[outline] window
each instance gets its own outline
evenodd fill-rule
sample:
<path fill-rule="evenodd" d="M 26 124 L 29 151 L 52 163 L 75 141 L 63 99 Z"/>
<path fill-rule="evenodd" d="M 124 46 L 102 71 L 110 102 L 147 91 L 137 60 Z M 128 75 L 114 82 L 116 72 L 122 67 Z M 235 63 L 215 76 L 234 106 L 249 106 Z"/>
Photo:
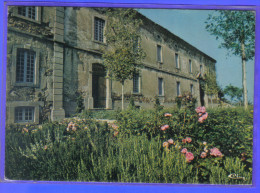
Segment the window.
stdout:
<path fill-rule="evenodd" d="M 164 92 L 163 87 L 163 78 L 158 78 L 158 86 L 159 94 L 158 92 L 159 96 L 163 96 Z"/>
<path fill-rule="evenodd" d="M 181 92 L 180 91 L 180 82 L 177 82 L 177 96 L 180 96 Z"/>
<path fill-rule="evenodd" d="M 104 30 L 105 22 L 104 20 L 99 18 L 95 18 L 94 21 L 94 39 L 95 41 L 104 42 Z"/>
<path fill-rule="evenodd" d="M 133 93 L 140 93 L 140 78 L 138 73 L 135 73 L 133 77 Z"/>
<path fill-rule="evenodd" d="M 35 82 L 34 81 L 35 62 L 35 52 L 30 50 L 24 49 L 18 49 L 17 51 L 16 70 L 16 82 L 31 83 Z"/>
<path fill-rule="evenodd" d="M 18 8 L 18 15 L 24 16 L 31 19 L 36 20 L 36 7 L 32 7 L 23 6 L 19 7 Z"/>
<path fill-rule="evenodd" d="M 202 73 L 202 69 L 203 69 L 202 65 L 200 65 L 200 73 Z"/>
<path fill-rule="evenodd" d="M 176 52 L 175 57 L 176 68 L 180 68 L 179 63 L 179 56 Z"/>
<path fill-rule="evenodd" d="M 191 74 L 192 72 L 192 62 L 193 61 L 189 60 L 189 70 Z"/>
<path fill-rule="evenodd" d="M 158 62 L 162 62 L 162 47 L 159 45 L 157 45 L 157 60 Z"/>
<path fill-rule="evenodd" d="M 191 84 L 190 87 L 190 92 L 192 96 L 193 94 L 193 84 Z"/>
<path fill-rule="evenodd" d="M 16 108 L 15 109 L 15 122 L 19 123 L 22 122 L 34 122 L 34 107 L 18 107 Z"/>

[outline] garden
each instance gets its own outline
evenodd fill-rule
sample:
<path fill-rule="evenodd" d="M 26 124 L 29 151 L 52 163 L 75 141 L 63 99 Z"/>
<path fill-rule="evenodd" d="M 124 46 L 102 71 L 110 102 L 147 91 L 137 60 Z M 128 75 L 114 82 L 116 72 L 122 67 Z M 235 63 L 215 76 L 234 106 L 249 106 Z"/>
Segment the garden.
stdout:
<path fill-rule="evenodd" d="M 188 96 L 182 96 L 179 108 L 164 109 L 159 103 L 155 103 L 154 108 L 149 110 L 137 109 L 131 104 L 125 111 L 85 111 L 72 118 L 67 118 L 58 122 L 47 122 L 40 125 L 29 124 L 25 125 L 11 125 L 6 128 L 6 143 L 5 174 L 7 179 L 16 180 L 73 181 L 96 182 L 113 182 L 195 184 L 252 184 L 252 157 L 253 135 L 253 112 L 252 107 L 245 111 L 242 107 L 216 108 L 195 107 L 193 99 Z M 106 122 L 98 120 L 103 118 L 115 120 Z"/>

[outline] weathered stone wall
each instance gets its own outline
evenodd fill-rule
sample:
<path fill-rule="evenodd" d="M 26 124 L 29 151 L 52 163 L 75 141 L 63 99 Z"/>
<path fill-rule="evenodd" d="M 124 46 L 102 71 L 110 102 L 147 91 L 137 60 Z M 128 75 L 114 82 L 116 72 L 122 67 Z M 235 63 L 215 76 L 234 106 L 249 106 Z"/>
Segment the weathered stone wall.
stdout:
<path fill-rule="evenodd" d="M 8 104 L 17 101 L 21 101 L 20 106 L 22 104 L 25 106 L 33 103 L 28 102 L 35 102 L 33 106 L 40 106 L 40 113 L 43 109 L 43 100 L 49 109 L 52 105 L 52 101 L 53 91 L 52 93 L 53 78 L 52 76 L 53 70 L 52 66 L 53 62 L 53 46 L 52 42 L 36 37 L 31 36 L 14 31 L 10 29 L 8 32 L 7 61 L 7 100 Z M 36 76 L 37 84 L 30 86 L 20 86 L 15 83 L 15 62 L 16 52 L 17 48 L 21 48 L 32 49 L 37 52 L 38 58 L 36 58 L 38 65 Z M 7 104 L 7 120 L 14 120 L 13 113 L 11 115 Z"/>
<path fill-rule="evenodd" d="M 17 14 L 17 7 L 9 7 L 8 29 L 7 60 L 7 100 L 7 123 L 14 123 L 14 111 L 15 107 L 24 106 L 31 106 L 35 107 L 35 121 L 36 123 L 50 116 L 50 111 L 53 100 L 53 56 L 54 56 L 52 39 L 53 35 L 52 27 L 53 23 L 53 8 L 49 7 L 38 7 L 38 14 L 36 20 L 31 20 Z M 16 54 L 18 48 L 22 48 L 32 50 L 36 52 L 34 80 L 33 84 L 20 83 L 16 83 Z"/>
<path fill-rule="evenodd" d="M 177 80 L 181 85 L 181 93 L 189 92 L 191 83 L 193 86 L 193 96 L 197 97 L 199 105 L 199 84 L 197 77 L 200 70 L 200 65 L 204 66 L 202 72 L 203 74 L 208 65 L 215 69 L 214 62 L 209 57 L 192 46 L 180 39 L 146 18 L 142 17 L 145 21 L 141 31 L 142 36 L 141 45 L 147 55 L 143 62 L 144 66 L 141 70 L 140 76 L 141 86 L 139 94 L 133 94 L 133 80 L 126 80 L 124 90 L 126 101 L 125 105 L 128 106 L 127 101 L 130 96 L 135 95 L 136 105 L 146 108 L 153 107 L 154 98 L 158 95 L 158 77 L 163 78 L 164 84 L 164 96 L 160 97 L 160 102 L 166 106 L 173 106 L 177 93 Z M 85 108 L 93 108 L 92 85 L 92 65 L 96 63 L 102 64 L 102 48 L 106 48 L 105 44 L 94 40 L 94 17 L 101 18 L 108 22 L 106 16 L 99 10 L 88 8 L 79 8 L 65 7 L 64 35 L 64 39 L 67 46 L 65 53 L 64 88 L 65 99 L 64 100 L 65 110 L 68 114 L 74 114 L 76 107 L 76 102 L 75 100 L 80 92 L 84 98 Z M 112 82 L 111 97 L 114 109 L 121 108 L 121 83 L 114 81 Z M 162 62 L 157 62 L 157 45 L 162 46 Z M 175 57 L 175 53 L 178 53 L 179 57 L 180 68 L 176 68 Z M 192 73 L 189 72 L 189 60 L 192 60 Z"/>
<path fill-rule="evenodd" d="M 11 124 L 14 120 L 14 107 L 23 105 L 35 107 L 36 122 L 40 121 L 44 118 L 51 118 L 54 120 L 64 117 L 73 115 L 76 111 L 77 107 L 77 97 L 82 96 L 85 109 L 94 109 L 93 88 L 93 79 L 93 66 L 103 64 L 102 55 L 102 49 L 107 49 L 106 43 L 99 42 L 94 40 L 94 18 L 98 17 L 108 22 L 103 9 L 90 8 L 56 7 L 37 7 L 38 14 L 36 20 L 26 18 L 17 14 L 17 7 L 9 7 L 8 29 L 7 82 L 7 118 Z M 164 87 L 164 95 L 159 97 L 161 104 L 167 107 L 175 106 L 175 99 L 177 95 L 177 82 L 180 82 L 181 88 L 181 94 L 190 91 L 190 85 L 193 84 L 193 94 L 198 100 L 198 105 L 200 96 L 198 76 L 201 64 L 203 68 L 201 75 L 207 71 L 215 73 L 215 61 L 197 49 L 165 29 L 154 23 L 141 15 L 139 16 L 144 22 L 141 31 L 142 36 L 141 45 L 147 55 L 143 62 L 143 68 L 140 69 L 140 93 L 133 93 L 133 80 L 126 80 L 124 88 L 125 100 L 126 98 L 125 107 L 128 106 L 129 97 L 134 96 L 136 105 L 142 108 L 153 108 L 155 96 L 158 96 L 158 78 L 162 78 Z M 16 52 L 17 48 L 23 48 L 35 50 L 37 57 L 35 75 L 36 78 L 34 83 L 30 85 L 24 84 L 20 85 L 15 82 L 15 78 Z M 104 109 L 114 109 L 121 108 L 121 84 L 116 81 L 112 81 L 103 77 L 102 80 L 105 85 L 105 91 L 106 99 Z M 162 62 L 157 62 L 157 45 L 162 46 Z M 180 68 L 176 68 L 175 59 L 175 53 L 178 53 L 179 57 Z M 212 101 L 205 95 L 205 105 Z M 192 60 L 192 72 L 189 71 L 189 60 Z"/>

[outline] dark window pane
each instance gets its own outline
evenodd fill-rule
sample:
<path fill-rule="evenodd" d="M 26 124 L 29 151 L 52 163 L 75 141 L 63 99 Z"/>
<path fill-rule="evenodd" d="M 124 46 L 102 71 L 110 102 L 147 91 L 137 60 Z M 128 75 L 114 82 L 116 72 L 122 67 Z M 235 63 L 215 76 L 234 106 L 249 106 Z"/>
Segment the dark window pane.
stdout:
<path fill-rule="evenodd" d="M 177 82 L 177 95 L 178 97 L 181 93 L 180 92 L 180 82 Z"/>
<path fill-rule="evenodd" d="M 34 108 L 32 107 L 18 107 L 16 108 L 15 109 L 15 122 L 30 122 L 34 121 Z"/>
<path fill-rule="evenodd" d="M 104 41 L 103 36 L 104 36 L 103 32 L 104 34 L 104 29 L 105 21 L 101 19 L 97 18 L 95 18 L 94 23 L 94 40 L 102 42 Z"/>
<path fill-rule="evenodd" d="M 161 46 L 159 45 L 157 45 L 157 61 L 160 62 L 162 61 L 161 53 L 162 55 L 161 50 Z"/>
<path fill-rule="evenodd" d="M 158 84 L 159 96 L 162 96 L 163 94 L 163 79 L 161 78 L 158 79 Z"/>
<path fill-rule="evenodd" d="M 24 16 L 26 16 L 26 7 L 18 7 L 18 14 Z"/>
<path fill-rule="evenodd" d="M 34 80 L 35 62 L 35 52 L 24 49 L 17 49 L 17 53 L 16 72 L 16 81 L 19 82 L 31 82 L 31 84 Z"/>
<path fill-rule="evenodd" d="M 135 93 L 139 93 L 139 74 L 135 73 L 137 74 L 134 74 L 133 81 L 133 92 Z"/>

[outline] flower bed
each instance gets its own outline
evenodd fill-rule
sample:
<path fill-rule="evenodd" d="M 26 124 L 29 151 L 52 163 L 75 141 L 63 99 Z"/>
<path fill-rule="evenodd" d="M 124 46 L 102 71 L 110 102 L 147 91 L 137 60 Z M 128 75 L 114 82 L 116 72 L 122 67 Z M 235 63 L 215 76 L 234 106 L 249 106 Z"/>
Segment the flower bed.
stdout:
<path fill-rule="evenodd" d="M 11 179 L 37 180 L 74 181 L 130 182 L 163 183 L 200 183 L 223 184 L 252 184 L 252 112 L 236 108 L 228 109 L 212 109 L 207 111 L 203 106 L 196 109 L 189 108 L 160 110 L 143 110 L 129 109 L 118 114 L 117 122 L 109 123 L 96 121 L 89 117 L 73 118 L 64 120 L 60 122 L 48 123 L 41 125 L 29 125 L 25 126 L 13 125 L 6 128 L 6 178 Z"/>

